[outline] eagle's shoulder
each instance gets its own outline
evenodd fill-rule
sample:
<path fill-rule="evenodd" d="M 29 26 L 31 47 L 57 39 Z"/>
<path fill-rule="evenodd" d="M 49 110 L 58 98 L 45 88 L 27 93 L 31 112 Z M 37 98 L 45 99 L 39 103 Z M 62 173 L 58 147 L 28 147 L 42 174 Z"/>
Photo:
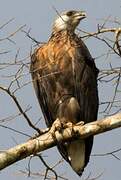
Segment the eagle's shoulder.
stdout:
<path fill-rule="evenodd" d="M 43 57 L 45 53 L 44 54 L 45 48 L 47 45 L 48 44 L 43 44 L 45 45 L 40 46 L 35 49 L 34 50 L 34 51 L 31 55 L 31 59 L 32 63 L 34 63 L 40 59 L 40 56 L 42 58 Z"/>
<path fill-rule="evenodd" d="M 35 49 L 33 53 L 31 55 L 31 62 L 30 71 L 32 72 L 36 72 L 37 70 L 41 70 L 45 65 L 46 62 L 44 61 L 48 58 L 46 57 L 47 53 L 46 54 L 47 51 L 47 43 Z"/>

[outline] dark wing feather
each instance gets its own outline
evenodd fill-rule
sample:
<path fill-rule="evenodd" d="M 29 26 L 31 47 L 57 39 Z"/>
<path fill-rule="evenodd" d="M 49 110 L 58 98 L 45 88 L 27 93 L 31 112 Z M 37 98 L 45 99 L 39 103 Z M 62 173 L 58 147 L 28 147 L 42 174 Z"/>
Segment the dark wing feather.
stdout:
<path fill-rule="evenodd" d="M 40 65 L 40 61 L 38 61 L 36 56 L 36 52 L 32 55 L 31 60 L 31 64 L 30 71 L 32 75 L 33 83 L 34 87 L 39 103 L 41 107 L 42 112 L 44 116 L 47 126 L 50 127 L 52 124 L 53 123 L 52 118 L 51 112 L 49 108 L 47 100 L 48 100 L 46 90 L 45 92 L 46 87 L 44 87 L 43 79 L 44 77 L 42 79 L 42 69 Z"/>

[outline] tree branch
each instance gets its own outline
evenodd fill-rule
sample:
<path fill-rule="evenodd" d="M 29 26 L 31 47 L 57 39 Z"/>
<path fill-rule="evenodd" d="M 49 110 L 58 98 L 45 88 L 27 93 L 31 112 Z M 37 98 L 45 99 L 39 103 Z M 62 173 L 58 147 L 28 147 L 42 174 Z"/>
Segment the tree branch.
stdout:
<path fill-rule="evenodd" d="M 15 103 L 19 111 L 24 117 L 27 121 L 30 127 L 31 127 L 36 130 L 39 134 L 42 134 L 44 132 L 40 132 L 42 131 L 38 128 L 34 126 L 34 125 L 27 115 L 26 112 L 24 112 L 22 108 L 14 94 L 9 90 L 10 89 L 10 85 L 8 89 L 7 88 L 0 86 L 0 90 L 2 90 L 6 92 L 13 100 Z"/>
<path fill-rule="evenodd" d="M 51 132 L 51 130 L 48 132 L 34 139 L 32 139 L 24 143 L 10 149 L 2 152 L 1 154 L 0 152 L 0 170 L 1 170 L 14 163 L 31 155 L 36 155 L 36 153 L 43 151 L 52 147 L 56 145 L 58 141 L 59 142 L 62 142 L 71 140 L 73 138 L 79 138 L 83 139 L 86 138 L 91 135 L 95 135 L 101 133 L 111 130 L 115 128 L 121 127 L 121 113 L 114 115 L 101 120 L 100 120 L 90 123 L 84 125 L 80 125 L 78 124 L 74 126 L 73 125 L 73 129 L 71 128 L 62 129 L 64 130 L 60 133 L 55 132 L 56 136 L 56 139 Z"/>

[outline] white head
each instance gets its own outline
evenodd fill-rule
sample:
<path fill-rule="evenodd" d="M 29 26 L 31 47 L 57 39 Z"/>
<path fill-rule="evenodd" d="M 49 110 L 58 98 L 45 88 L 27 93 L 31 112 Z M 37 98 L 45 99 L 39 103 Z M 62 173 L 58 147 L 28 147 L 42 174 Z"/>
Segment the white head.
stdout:
<path fill-rule="evenodd" d="M 59 14 L 53 25 L 53 31 L 55 32 L 63 30 L 69 30 L 73 32 L 74 32 L 75 28 L 76 28 L 80 21 L 81 20 L 85 18 L 86 17 L 86 13 L 84 11 L 80 11 L 70 10 L 72 11 L 63 12 L 62 15 L 61 13 L 59 17 Z"/>

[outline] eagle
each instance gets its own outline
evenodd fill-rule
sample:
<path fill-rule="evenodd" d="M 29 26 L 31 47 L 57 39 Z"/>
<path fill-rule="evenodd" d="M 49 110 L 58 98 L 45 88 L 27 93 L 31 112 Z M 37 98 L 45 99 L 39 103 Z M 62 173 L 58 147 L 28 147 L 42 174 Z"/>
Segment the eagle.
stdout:
<path fill-rule="evenodd" d="M 50 128 L 57 118 L 63 126 L 69 123 L 76 124 L 82 121 L 86 124 L 87 123 L 97 120 L 98 106 L 98 95 L 97 82 L 98 70 L 96 67 L 94 60 L 86 46 L 80 37 L 75 32 L 76 28 L 82 19 L 86 18 L 86 13 L 83 11 L 70 10 L 62 13 L 58 15 L 53 24 L 51 37 L 49 38 L 48 42 L 35 49 L 31 57 L 31 61 L 30 70 L 35 91 L 47 126 Z M 70 165 L 75 172 L 80 176 L 81 176 L 89 160 L 92 148 L 93 142 L 93 135 L 85 139 L 74 139 L 69 142 L 65 142 L 57 143 L 58 150 L 62 156 Z"/>

